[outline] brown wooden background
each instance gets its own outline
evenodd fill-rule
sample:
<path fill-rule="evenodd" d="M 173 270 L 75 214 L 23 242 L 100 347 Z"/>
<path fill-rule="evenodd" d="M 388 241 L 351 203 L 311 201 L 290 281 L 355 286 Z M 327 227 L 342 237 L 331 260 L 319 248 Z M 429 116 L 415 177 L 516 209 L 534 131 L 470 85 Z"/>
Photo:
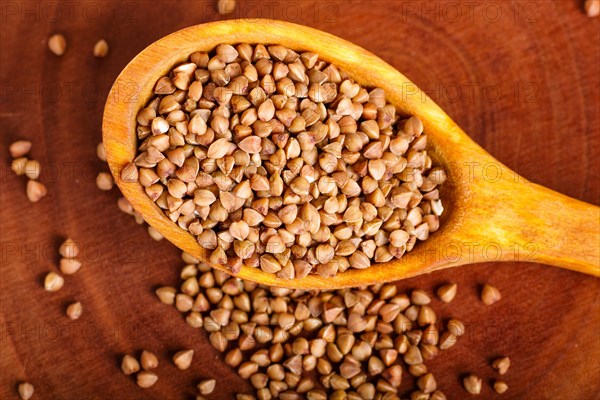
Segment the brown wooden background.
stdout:
<path fill-rule="evenodd" d="M 95 157 L 105 96 L 115 78 L 129 60 L 152 41 L 186 26 L 219 19 L 213 1 L 23 2 L 6 0 L 1 3 L 0 44 L 1 70 L 1 230 L 0 399 L 16 399 L 16 382 L 26 379 L 36 385 L 35 399 L 190 399 L 199 377 L 217 377 L 217 398 L 227 399 L 250 386 L 222 363 L 203 333 L 188 327 L 178 312 L 157 302 L 152 291 L 158 284 L 178 284 L 179 252 L 167 242 L 154 243 L 131 218 L 116 211 L 117 192 L 98 192 L 93 179 L 105 167 Z M 322 29 L 359 44 L 398 68 L 434 98 L 475 140 L 504 163 L 531 180 L 593 204 L 600 203 L 600 20 L 584 17 L 579 0 L 529 1 L 442 1 L 420 2 L 388 1 L 241 1 L 235 16 L 285 19 Z M 513 364 L 505 378 L 510 387 L 504 399 L 600 399 L 600 287 L 598 279 L 546 266 L 516 263 L 484 264 L 445 271 L 398 283 L 401 288 L 433 288 L 449 280 L 459 283 L 459 297 L 449 306 L 437 306 L 444 317 L 455 315 L 468 322 L 469 334 L 458 345 L 429 364 L 441 388 L 453 399 L 467 398 L 458 378 L 471 370 L 489 381 L 494 375 L 488 363 L 493 356 L 509 354 Z M 49 196 L 36 205 L 26 202 L 24 180 L 9 173 L 8 143 L 21 137 L 34 141 L 32 156 L 43 164 L 41 180 L 48 185 Z M 44 293 L 42 276 L 57 266 L 57 245 L 69 235 L 82 245 L 84 266 L 57 294 Z M 118 369 L 121 355 L 143 349 L 155 351 L 161 359 L 158 384 L 143 392 Z M 504 295 L 502 302 L 487 308 L 477 301 L 478 286 L 491 281 Z M 180 348 L 193 348 L 197 351 L 191 370 L 180 372 L 167 359 Z M 58 31 L 66 35 L 69 47 L 63 58 L 52 55 L 45 46 L 48 36 Z M 74 324 L 64 316 L 64 306 L 74 299 L 84 303 L 84 316 Z M 112 50 L 106 59 L 94 59 L 90 51 L 100 37 L 108 41 Z M 486 383 L 481 399 L 498 398 Z"/>

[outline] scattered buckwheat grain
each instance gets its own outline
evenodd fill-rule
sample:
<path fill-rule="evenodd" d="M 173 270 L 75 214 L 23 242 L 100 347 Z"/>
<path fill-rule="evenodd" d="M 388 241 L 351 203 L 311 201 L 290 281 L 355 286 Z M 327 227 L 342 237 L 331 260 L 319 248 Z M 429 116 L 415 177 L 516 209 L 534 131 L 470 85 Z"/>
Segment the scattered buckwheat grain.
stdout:
<path fill-rule="evenodd" d="M 26 188 L 26 194 L 29 201 L 34 203 L 37 202 L 47 195 L 47 189 L 45 185 L 35 180 L 28 180 Z"/>
<path fill-rule="evenodd" d="M 437 294 L 440 299 L 441 300 L 445 303 L 449 303 L 455 298 L 457 291 L 457 284 L 453 283 L 455 284 L 447 284 L 442 286 L 437 290 Z"/>
<path fill-rule="evenodd" d="M 13 158 L 17 158 L 25 156 L 29 153 L 32 147 L 32 143 L 29 141 L 24 140 L 20 140 L 12 143 L 9 147 L 9 151 L 12 157 Z"/>
<path fill-rule="evenodd" d="M 93 55 L 98 58 L 103 58 L 107 56 L 109 51 L 109 47 L 107 42 L 104 39 L 100 39 L 94 46 L 93 51 Z"/>
<path fill-rule="evenodd" d="M 34 392 L 34 387 L 31 383 L 25 382 L 20 382 L 18 386 L 18 391 L 19 395 L 22 400 L 27 400 L 31 398 L 33 396 Z"/>
<path fill-rule="evenodd" d="M 44 280 L 44 286 L 45 290 L 51 292 L 55 292 L 59 290 L 63 287 L 64 283 L 64 278 L 58 274 L 54 272 L 49 272 L 46 276 Z"/>
<path fill-rule="evenodd" d="M 154 385 L 157 381 L 158 380 L 158 376 L 152 372 L 148 371 L 141 371 L 137 373 L 137 375 L 136 380 L 138 385 L 142 388 L 149 388 Z"/>
<path fill-rule="evenodd" d="M 463 379 L 463 384 L 465 389 L 468 393 L 476 395 L 480 394 L 482 386 L 482 379 L 472 374 L 469 375 Z"/>
<path fill-rule="evenodd" d="M 11 164 L 11 168 L 14 173 L 19 176 L 21 176 L 25 174 L 25 167 L 28 160 L 26 157 L 20 157 L 15 159 L 14 159 Z"/>
<path fill-rule="evenodd" d="M 70 320 L 76 320 L 80 318 L 82 314 L 83 310 L 82 305 L 80 302 L 76 302 L 69 305 L 66 310 L 66 314 Z"/>
<path fill-rule="evenodd" d="M 140 360 L 141 365 L 144 370 L 149 370 L 153 369 L 157 367 L 159 363 L 157 358 L 155 354 L 146 350 L 144 350 L 141 355 Z"/>
<path fill-rule="evenodd" d="M 488 284 L 485 284 L 481 292 L 481 301 L 486 305 L 491 305 L 500 300 L 501 298 L 501 294 L 499 290 L 495 287 Z"/>
<path fill-rule="evenodd" d="M 148 226 L 147 231 L 150 237 L 156 241 L 159 241 L 163 239 L 164 238 L 162 234 L 155 229 L 150 226 Z"/>
<path fill-rule="evenodd" d="M 134 373 L 137 373 L 140 369 L 140 365 L 138 361 L 132 356 L 128 354 L 126 354 L 123 358 L 121 364 L 121 369 L 125 375 L 130 375 Z"/>
<path fill-rule="evenodd" d="M 38 179 L 39 176 L 41 171 L 41 167 L 40 163 L 36 160 L 27 160 L 25 164 L 25 174 L 29 179 L 34 180 Z"/>
<path fill-rule="evenodd" d="M 105 148 L 102 142 L 100 142 L 97 146 L 96 150 L 96 154 L 99 160 L 106 162 L 107 161 L 106 157 L 106 153 Z"/>
<path fill-rule="evenodd" d="M 96 184 L 99 189 L 105 191 L 109 191 L 113 188 L 114 184 L 114 182 L 111 174 L 107 172 L 100 172 L 97 177 L 96 180 Z"/>
<path fill-rule="evenodd" d="M 79 253 L 79 248 L 77 244 L 72 239 L 68 238 L 60 245 L 59 249 L 59 253 L 62 257 L 67 258 L 76 258 Z"/>
<path fill-rule="evenodd" d="M 496 370 L 497 370 L 500 375 L 504 375 L 508 370 L 510 366 L 510 358 L 508 357 L 502 357 L 495 359 L 492 363 L 492 367 Z"/>
<path fill-rule="evenodd" d="M 193 357 L 194 351 L 192 350 L 182 350 L 184 351 L 177 352 L 173 357 L 173 361 L 177 368 L 181 370 L 185 370 L 189 368 L 191 364 Z"/>
<path fill-rule="evenodd" d="M 66 275 L 71 275 L 75 273 L 80 269 L 82 265 L 81 262 L 76 259 L 72 258 L 62 258 L 59 263 L 59 267 L 62 273 Z"/>
<path fill-rule="evenodd" d="M 217 10 L 219 14 L 224 15 L 229 14 L 234 12 L 236 7 L 236 0 L 218 0 L 217 5 Z"/>
<path fill-rule="evenodd" d="M 61 34 L 54 34 L 49 38 L 48 42 L 48 46 L 52 53 L 53 53 L 58 56 L 62 56 L 65 52 L 66 51 L 67 43 L 65 37 Z"/>
<path fill-rule="evenodd" d="M 216 384 L 216 380 L 214 379 L 209 379 L 207 380 L 202 380 L 197 386 L 198 389 L 201 395 L 208 395 L 212 393 L 214 391 Z"/>
<path fill-rule="evenodd" d="M 586 13 L 588 17 L 596 17 L 600 15 L 600 0 L 586 0 L 584 6 Z"/>
<path fill-rule="evenodd" d="M 508 389 L 508 387 L 507 383 L 503 381 L 498 380 L 493 383 L 493 388 L 497 393 L 501 394 L 505 393 Z"/>

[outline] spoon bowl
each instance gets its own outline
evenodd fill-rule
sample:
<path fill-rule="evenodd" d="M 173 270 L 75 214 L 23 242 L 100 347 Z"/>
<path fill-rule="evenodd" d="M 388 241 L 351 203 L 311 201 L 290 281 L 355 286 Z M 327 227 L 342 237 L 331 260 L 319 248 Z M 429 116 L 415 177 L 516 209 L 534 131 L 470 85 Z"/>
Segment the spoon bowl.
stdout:
<path fill-rule="evenodd" d="M 181 249 L 206 262 L 209 254 L 199 244 L 194 236 L 171 221 L 147 195 L 139 182 L 128 183 L 121 180 L 120 173 L 124 166 L 135 158 L 137 149 L 136 114 L 151 98 L 155 82 L 195 51 L 209 51 L 222 43 L 279 44 L 298 51 L 311 51 L 345 71 L 358 83 L 367 87 L 380 87 L 385 90 L 387 100 L 395 106 L 400 114 L 413 115 L 421 119 L 428 137 L 431 155 L 447 170 L 448 179 L 442 188 L 440 196 L 445 208 L 440 221 L 440 229 L 400 259 L 373 265 L 366 269 L 350 269 L 331 278 L 310 275 L 302 279 L 285 280 L 256 268 L 243 267 L 237 277 L 269 285 L 307 289 L 330 289 L 388 282 L 465 264 L 494 261 L 520 261 L 542 263 L 600 276 L 600 208 L 568 197 L 528 181 L 495 159 L 468 137 L 454 121 L 413 83 L 391 66 L 359 46 L 319 30 L 281 21 L 255 19 L 251 20 L 233 20 L 203 24 L 180 30 L 153 43 L 136 56 L 119 75 L 108 96 L 103 119 L 103 140 L 110 168 L 124 196 L 152 227 Z M 227 266 L 212 265 L 229 273 Z"/>

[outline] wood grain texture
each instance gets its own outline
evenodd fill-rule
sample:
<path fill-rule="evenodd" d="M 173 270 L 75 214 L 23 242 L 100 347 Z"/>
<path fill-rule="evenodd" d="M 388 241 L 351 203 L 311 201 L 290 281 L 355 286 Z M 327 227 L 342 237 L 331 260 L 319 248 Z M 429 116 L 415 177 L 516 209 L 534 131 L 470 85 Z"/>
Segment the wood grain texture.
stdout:
<path fill-rule="evenodd" d="M 202 333 L 187 327 L 179 314 L 156 301 L 151 290 L 160 284 L 178 284 L 179 251 L 167 242 L 154 243 L 130 218 L 116 211 L 117 191 L 101 193 L 94 186 L 95 174 L 106 167 L 95 159 L 104 103 L 112 82 L 127 63 L 148 44 L 178 29 L 218 19 L 212 2 L 104 2 L 84 4 L 57 3 L 61 14 L 39 2 L 3 2 L 0 42 L 2 96 L 0 156 L 2 160 L 0 223 L 1 246 L 0 398 L 14 398 L 16 382 L 26 379 L 36 385 L 36 399 L 103 399 L 188 398 L 200 377 L 213 376 L 219 379 L 218 400 L 250 387 L 220 361 Z M 508 167 L 527 179 L 591 204 L 600 203 L 600 54 L 599 21 L 584 18 L 578 1 L 567 0 L 552 2 L 403 2 L 399 1 L 349 2 L 242 2 L 235 17 L 272 17 L 319 28 L 364 47 L 406 75 L 438 103 L 475 141 Z M 399 282 L 400 289 L 422 287 L 431 290 L 450 279 L 460 285 L 456 302 L 439 308 L 443 317 L 458 316 L 470 324 L 468 339 L 430 364 L 439 383 L 452 398 L 465 398 L 458 376 L 474 371 L 489 381 L 494 375 L 487 362 L 498 354 L 510 354 L 513 364 L 505 379 L 511 387 L 502 399 L 594 399 L 600 391 L 599 282 L 589 276 L 534 264 L 486 263 L 443 271 Z M 16 138 L 30 138 L 34 143 L 32 154 L 44 167 L 41 179 L 49 187 L 49 196 L 33 206 L 24 197 L 25 181 L 9 173 L 6 147 Z M 68 235 L 82 244 L 84 267 L 56 295 L 43 292 L 42 276 L 57 265 L 56 245 Z M 118 356 L 145 348 L 160 354 L 159 383 L 145 392 L 118 371 Z M 168 359 L 172 352 L 189 346 L 197 350 L 193 369 L 178 372 Z M 501 289 L 504 299 L 490 308 L 477 303 L 478 287 L 488 281 Z M 70 47 L 61 59 L 48 52 L 44 40 L 56 31 L 66 34 Z M 84 303 L 84 316 L 75 324 L 63 317 L 65 304 L 76 299 Z M 99 60 L 90 56 L 94 42 L 104 37 L 112 47 L 108 58 Z M 483 242 L 473 246 L 473 257 L 483 257 Z M 569 241 L 556 246 L 579 246 L 580 242 Z M 486 385 L 485 398 L 496 398 Z M 506 192 L 499 203 L 512 197 Z"/>

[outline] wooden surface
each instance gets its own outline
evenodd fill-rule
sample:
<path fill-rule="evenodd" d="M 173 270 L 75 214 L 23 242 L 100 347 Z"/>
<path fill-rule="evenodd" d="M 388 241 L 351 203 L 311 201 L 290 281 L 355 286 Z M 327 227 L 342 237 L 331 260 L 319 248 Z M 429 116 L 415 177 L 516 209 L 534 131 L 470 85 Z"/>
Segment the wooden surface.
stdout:
<path fill-rule="evenodd" d="M 217 376 L 219 392 L 214 398 L 231 398 L 231 394 L 249 387 L 220 361 L 203 334 L 188 327 L 177 312 L 158 303 L 151 290 L 160 284 L 178 284 L 179 251 L 167 242 L 155 243 L 127 216 L 116 211 L 117 191 L 102 193 L 95 188 L 95 174 L 106 167 L 95 158 L 104 101 L 112 82 L 127 62 L 152 41 L 183 27 L 217 19 L 211 2 L 180 1 L 134 2 L 59 3 L 3 2 L 0 44 L 2 94 L 0 155 L 2 162 L 0 224 L 1 245 L 0 398 L 16 398 L 15 383 L 26 379 L 36 386 L 36 398 L 61 399 L 189 398 L 194 392 L 194 385 L 200 377 Z M 242 2 L 237 17 L 276 17 L 322 29 L 366 48 L 405 74 L 439 104 L 472 138 L 507 166 L 532 181 L 594 205 L 600 203 L 599 21 L 584 18 L 577 0 L 531 2 L 427 2 Z M 597 279 L 582 274 L 539 265 L 513 262 L 500 264 L 483 263 L 399 282 L 399 287 L 432 289 L 449 280 L 459 283 L 459 296 L 451 305 L 439 307 L 443 316 L 457 316 L 468 322 L 469 337 L 430 364 L 440 386 L 453 398 L 466 398 L 458 376 L 475 371 L 488 381 L 493 375 L 487 361 L 498 354 L 510 355 L 513 364 L 505 378 L 511 388 L 502 399 L 594 399 L 600 391 L 600 287 Z M 28 204 L 24 194 L 25 180 L 9 173 L 7 145 L 19 137 L 33 140 L 32 156 L 43 164 L 42 182 L 47 184 L 50 195 L 37 204 Z M 57 265 L 56 247 L 68 234 L 82 245 L 84 266 L 57 294 L 43 292 L 42 276 Z M 117 369 L 120 355 L 142 349 L 154 350 L 161 359 L 158 385 L 144 392 Z M 167 360 L 173 351 L 192 346 L 197 352 L 192 369 L 181 373 Z M 503 300 L 490 308 L 477 302 L 478 286 L 489 281 L 502 290 Z M 65 34 L 70 47 L 61 59 L 48 52 L 44 41 L 56 30 Z M 64 318 L 64 306 L 75 299 L 84 303 L 84 315 L 76 324 Z M 107 59 L 97 60 L 90 53 L 97 39 L 106 38 L 112 49 Z M 483 398 L 495 398 L 486 384 Z"/>

